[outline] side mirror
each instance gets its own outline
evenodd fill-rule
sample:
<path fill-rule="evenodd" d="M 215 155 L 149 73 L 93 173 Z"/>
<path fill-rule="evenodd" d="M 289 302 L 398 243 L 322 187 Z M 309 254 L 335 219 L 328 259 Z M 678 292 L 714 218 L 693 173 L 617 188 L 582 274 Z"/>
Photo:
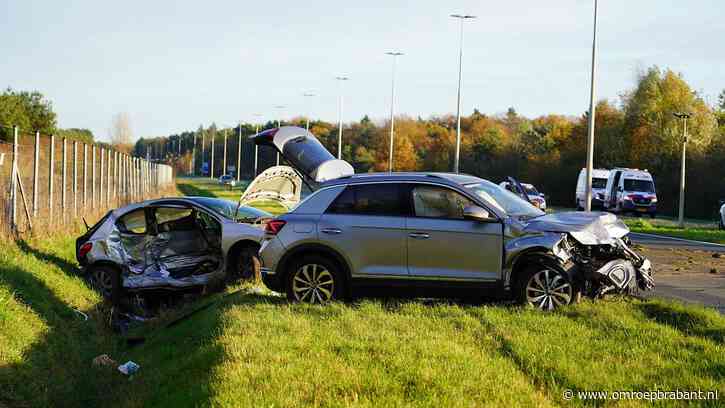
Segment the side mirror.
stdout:
<path fill-rule="evenodd" d="M 487 221 L 491 220 L 490 215 L 488 211 L 478 206 L 474 205 L 468 205 L 464 208 L 463 213 L 464 219 L 478 221 Z"/>
<path fill-rule="evenodd" d="M 621 187 L 618 187 L 617 191 L 622 192 L 623 191 L 623 187 L 619 186 Z"/>

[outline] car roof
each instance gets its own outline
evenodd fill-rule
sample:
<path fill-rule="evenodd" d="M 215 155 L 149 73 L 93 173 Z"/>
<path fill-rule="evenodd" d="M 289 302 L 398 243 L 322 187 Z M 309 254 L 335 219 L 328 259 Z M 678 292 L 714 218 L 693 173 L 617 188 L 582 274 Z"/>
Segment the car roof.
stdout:
<path fill-rule="evenodd" d="M 381 172 L 377 173 L 361 173 L 334 179 L 321 184 L 325 187 L 339 185 L 356 184 L 372 182 L 400 181 L 424 181 L 428 182 L 435 181 L 444 184 L 464 185 L 484 181 L 480 178 L 466 174 L 435 172 Z"/>

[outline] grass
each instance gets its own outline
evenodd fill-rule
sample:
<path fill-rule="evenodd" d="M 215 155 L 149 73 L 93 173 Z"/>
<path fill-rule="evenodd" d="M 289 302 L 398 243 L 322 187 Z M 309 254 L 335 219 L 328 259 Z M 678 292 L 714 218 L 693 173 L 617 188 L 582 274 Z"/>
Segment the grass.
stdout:
<path fill-rule="evenodd" d="M 693 227 L 687 226 L 683 229 L 678 227 L 672 222 L 666 223 L 656 223 L 651 221 L 638 219 L 624 219 L 625 223 L 630 227 L 631 231 L 636 232 L 653 234 L 693 240 L 725 244 L 725 230 L 720 230 L 715 228 L 699 227 Z"/>
<path fill-rule="evenodd" d="M 440 301 L 365 300 L 350 304 L 336 303 L 325 306 L 291 304 L 276 294 L 239 285 L 209 296 L 133 332 L 146 342 L 131 348 L 122 337 L 112 334 L 105 323 L 109 309 L 78 275 L 73 256 L 73 239 L 66 236 L 0 244 L 0 406 L 138 407 L 143 406 L 441 406 L 464 407 L 594 405 L 577 400 L 565 404 L 560 396 L 566 390 L 716 390 L 725 394 L 725 318 L 711 309 L 656 300 L 646 301 L 618 298 L 595 302 L 586 301 L 550 314 L 503 304 L 474 305 Z M 134 360 L 142 369 L 133 377 L 124 377 L 112 367 L 92 367 L 92 358 L 105 353 L 120 362 Z M 175 324 L 168 325 L 177 315 L 208 306 Z M 620 401 L 620 405 L 646 406 L 645 401 Z M 700 401 L 701 406 L 719 406 L 717 401 Z M 660 406 L 676 406 L 676 401 L 661 401 Z M 74 310 L 90 315 L 84 322 Z"/>
<path fill-rule="evenodd" d="M 225 199 L 237 202 L 250 182 L 248 181 L 242 181 L 239 185 L 232 188 L 219 185 L 217 181 L 204 177 L 186 177 L 177 179 L 177 188 L 183 195 L 214 197 Z M 271 213 L 275 215 L 286 212 L 285 208 L 274 201 L 264 200 L 259 200 L 249 204 L 255 207 Z"/>

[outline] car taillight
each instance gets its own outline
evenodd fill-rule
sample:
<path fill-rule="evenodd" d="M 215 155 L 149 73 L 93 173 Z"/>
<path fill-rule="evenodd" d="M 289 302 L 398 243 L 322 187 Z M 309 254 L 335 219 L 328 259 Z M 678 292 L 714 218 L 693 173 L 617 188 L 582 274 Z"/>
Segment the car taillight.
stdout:
<path fill-rule="evenodd" d="M 79 258 L 84 258 L 87 254 L 92 248 L 92 243 L 88 242 L 87 242 L 80 247 L 79 252 Z"/>
<path fill-rule="evenodd" d="M 272 235 L 275 235 L 279 233 L 286 223 L 285 221 L 281 220 L 270 220 L 265 226 L 265 233 Z"/>

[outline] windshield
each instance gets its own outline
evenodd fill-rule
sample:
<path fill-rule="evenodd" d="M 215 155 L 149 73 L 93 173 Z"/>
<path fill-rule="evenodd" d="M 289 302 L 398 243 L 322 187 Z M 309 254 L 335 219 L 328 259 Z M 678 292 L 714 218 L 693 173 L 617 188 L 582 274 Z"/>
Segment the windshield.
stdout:
<path fill-rule="evenodd" d="M 629 179 L 624 179 L 624 190 L 634 192 L 641 192 L 654 193 L 655 191 L 653 182 L 649 180 Z"/>
<path fill-rule="evenodd" d="M 247 206 L 240 206 L 237 212 L 238 203 L 227 200 L 215 198 L 199 197 L 193 200 L 228 219 L 236 221 L 247 222 L 253 222 L 260 218 L 272 217 L 272 215 L 268 212 Z"/>
<path fill-rule="evenodd" d="M 524 200 L 515 194 L 497 185 L 487 181 L 480 182 L 464 186 L 472 191 L 486 202 L 495 206 L 500 210 L 510 215 L 519 216 L 530 218 L 541 216 L 545 213 L 538 209 L 528 202 Z"/>
<path fill-rule="evenodd" d="M 608 179 L 606 178 L 593 178 L 592 181 L 592 188 L 601 189 L 605 189 Z"/>

